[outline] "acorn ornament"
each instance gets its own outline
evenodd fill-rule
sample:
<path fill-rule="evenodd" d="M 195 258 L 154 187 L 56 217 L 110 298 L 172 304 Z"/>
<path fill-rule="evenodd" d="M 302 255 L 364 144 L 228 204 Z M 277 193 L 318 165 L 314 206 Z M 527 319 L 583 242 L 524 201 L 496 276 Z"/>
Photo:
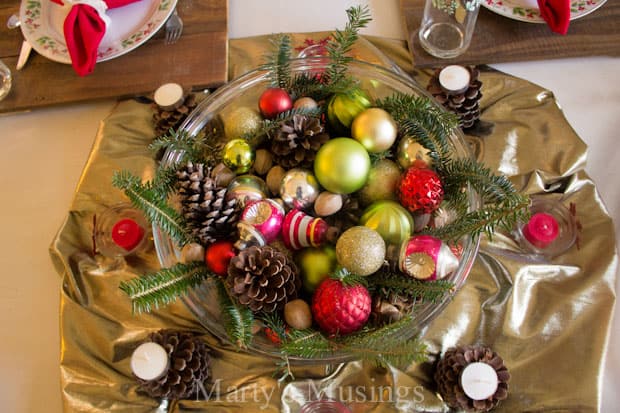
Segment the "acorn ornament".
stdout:
<path fill-rule="evenodd" d="M 443 186 L 440 178 L 437 173 L 430 169 L 426 168 L 411 167 L 405 171 L 401 178 L 398 191 L 400 203 L 412 213 L 430 213 L 439 208 L 444 196 Z"/>
<path fill-rule="evenodd" d="M 327 278 L 319 284 L 312 298 L 312 314 L 314 319 L 319 326 L 321 330 L 330 335 L 346 335 L 356 331 L 363 327 L 366 323 L 371 312 L 371 297 L 367 289 L 362 284 L 350 285 L 345 285 L 340 279 Z"/>

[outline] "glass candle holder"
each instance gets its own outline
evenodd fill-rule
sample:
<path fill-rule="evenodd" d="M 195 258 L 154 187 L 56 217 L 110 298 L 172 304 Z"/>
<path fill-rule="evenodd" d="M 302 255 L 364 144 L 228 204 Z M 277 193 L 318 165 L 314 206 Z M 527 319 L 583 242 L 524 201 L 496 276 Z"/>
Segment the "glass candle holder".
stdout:
<path fill-rule="evenodd" d="M 130 204 L 122 203 L 108 208 L 97 217 L 95 228 L 95 240 L 97 248 L 102 255 L 109 257 L 127 256 L 145 248 L 151 235 L 150 227 L 141 212 L 133 208 Z"/>
<path fill-rule="evenodd" d="M 12 77 L 10 69 L 6 66 L 2 60 L 0 60 L 0 101 L 4 99 L 9 93 L 11 89 L 12 85 Z"/>
<path fill-rule="evenodd" d="M 474 30 L 480 6 L 480 0 L 425 0 L 425 9 L 418 34 L 421 45 L 429 54 L 439 58 L 454 58 L 465 52 L 469 47 Z"/>

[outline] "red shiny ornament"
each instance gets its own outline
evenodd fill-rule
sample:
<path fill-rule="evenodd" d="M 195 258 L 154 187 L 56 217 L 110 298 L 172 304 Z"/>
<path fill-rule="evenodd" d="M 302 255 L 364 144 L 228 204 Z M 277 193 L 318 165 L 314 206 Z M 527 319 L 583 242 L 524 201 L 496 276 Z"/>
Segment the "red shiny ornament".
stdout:
<path fill-rule="evenodd" d="M 221 276 L 227 275 L 228 265 L 232 257 L 236 256 L 233 245 L 233 242 L 225 240 L 220 240 L 214 242 L 206 248 L 205 259 L 206 266 L 214 273 Z"/>
<path fill-rule="evenodd" d="M 360 285 L 349 286 L 345 285 L 339 280 L 328 278 L 319 284 L 313 296 L 311 309 L 314 319 L 321 329 L 328 334 L 333 335 L 345 335 L 357 331 L 365 325 L 371 312 L 371 298 L 369 292 L 364 286 Z"/>
<path fill-rule="evenodd" d="M 290 110 L 293 106 L 293 101 L 287 91 L 281 88 L 269 88 L 262 93 L 259 99 L 259 108 L 264 117 L 268 119 L 274 118 L 281 113 Z"/>
<path fill-rule="evenodd" d="M 411 167 L 404 172 L 399 184 L 399 199 L 401 204 L 411 212 L 430 213 L 437 209 L 440 205 L 443 199 L 444 195 L 443 187 L 439 176 L 432 169 L 424 168 Z"/>
<path fill-rule="evenodd" d="M 111 236 L 114 243 L 127 251 L 131 251 L 140 244 L 144 235 L 144 229 L 135 221 L 128 218 L 124 218 L 115 223 L 111 232 Z"/>

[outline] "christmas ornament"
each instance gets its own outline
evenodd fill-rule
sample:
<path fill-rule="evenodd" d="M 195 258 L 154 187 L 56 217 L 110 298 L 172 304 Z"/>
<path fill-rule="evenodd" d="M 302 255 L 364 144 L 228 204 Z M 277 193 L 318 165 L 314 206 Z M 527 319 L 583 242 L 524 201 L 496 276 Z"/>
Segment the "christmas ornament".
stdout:
<path fill-rule="evenodd" d="M 282 253 L 267 245 L 262 247 L 252 246 L 239 252 L 239 254 L 232 258 L 228 267 L 228 274 L 226 282 L 231 293 L 242 305 L 246 305 L 254 312 L 262 311 L 271 312 L 283 308 L 288 301 L 296 298 L 301 282 L 295 264 Z"/>
<path fill-rule="evenodd" d="M 309 97 L 301 97 L 294 102 L 293 107 L 293 108 L 298 109 L 314 109 L 318 107 L 318 103 L 313 99 Z"/>
<path fill-rule="evenodd" d="M 239 211 L 236 198 L 229 198 L 227 188 L 218 186 L 210 168 L 206 168 L 203 164 L 195 164 L 188 162 L 186 166 L 177 172 L 177 187 L 183 215 L 191 230 L 193 236 L 199 240 L 204 246 L 218 239 L 228 237 L 236 225 Z"/>
<path fill-rule="evenodd" d="M 396 163 L 388 159 L 381 159 L 372 165 L 366 183 L 358 193 L 358 197 L 363 205 L 368 205 L 375 201 L 384 200 L 398 200 L 397 193 L 402 171 Z"/>
<path fill-rule="evenodd" d="M 284 307 L 284 318 L 287 324 L 291 327 L 298 330 L 304 330 L 310 328 L 312 324 L 312 315 L 310 307 L 304 300 L 296 299 L 286 303 Z"/>
<path fill-rule="evenodd" d="M 414 221 L 410 213 L 396 201 L 377 201 L 365 209 L 360 219 L 360 224 L 377 231 L 386 243 L 386 244 L 399 245 L 404 241 L 410 238 L 414 228 Z"/>
<path fill-rule="evenodd" d="M 312 293 L 320 283 L 324 279 L 335 270 L 337 263 L 335 250 L 331 245 L 327 245 L 317 248 L 304 248 L 297 254 L 296 258 L 302 279 L 302 283 L 305 290 Z"/>
<path fill-rule="evenodd" d="M 222 155 L 222 160 L 225 165 L 237 174 L 242 174 L 248 172 L 251 168 L 255 159 L 255 153 L 249 143 L 244 139 L 233 139 L 228 141 L 224 147 Z"/>
<path fill-rule="evenodd" d="M 272 154 L 268 150 L 264 149 L 258 149 L 255 153 L 255 160 L 253 166 L 253 172 L 258 175 L 266 175 L 273 165 Z"/>
<path fill-rule="evenodd" d="M 251 108 L 243 106 L 238 106 L 228 113 L 223 115 L 223 120 L 225 136 L 229 140 L 242 138 L 254 134 L 260 127 L 263 119 L 257 111 Z"/>
<path fill-rule="evenodd" d="M 238 234 L 237 239 L 234 244 L 234 248 L 238 250 L 243 250 L 252 246 L 263 246 L 267 244 L 266 240 L 260 232 L 250 224 L 242 222 L 239 222 L 237 225 Z"/>
<path fill-rule="evenodd" d="M 426 168 L 432 167 L 432 159 L 430 156 L 430 151 L 424 147 L 411 136 L 404 136 L 398 143 L 396 155 L 398 162 L 402 168 L 407 169 L 411 167 Z"/>
<path fill-rule="evenodd" d="M 371 106 L 370 100 L 364 91 L 360 89 L 356 89 L 345 94 L 343 93 L 338 93 L 333 96 L 328 103 L 327 112 L 328 120 L 332 128 L 339 134 L 347 134 L 355 117 L 363 111 Z"/>
<path fill-rule="evenodd" d="M 355 226 L 342 233 L 338 239 L 336 245 L 336 255 L 338 263 L 354 274 L 362 276 L 367 276 L 377 271 L 383 264 L 385 260 L 386 247 L 383 239 L 378 232 L 370 228 L 363 226 Z"/>
<path fill-rule="evenodd" d="M 482 96 L 481 90 L 482 82 L 478 79 L 479 73 L 478 68 L 472 67 L 465 68 L 470 74 L 469 81 L 464 90 L 451 90 L 441 84 L 440 80 L 440 76 L 443 69 L 437 69 L 429 81 L 427 89 L 438 102 L 448 110 L 457 114 L 459 118 L 459 126 L 464 129 L 472 127 L 480 117 L 480 111 L 479 102 Z"/>
<path fill-rule="evenodd" d="M 368 152 L 377 153 L 388 150 L 395 142 L 397 135 L 397 127 L 396 123 L 390 114 L 384 110 L 379 108 L 369 108 L 357 115 L 354 119 L 351 125 L 351 136 L 359 142 L 366 148 Z"/>
<path fill-rule="evenodd" d="M 402 243 L 398 258 L 398 266 L 401 271 L 408 275 L 421 280 L 434 280 L 438 278 L 443 278 L 458 268 L 459 261 L 452 251 L 449 246 L 444 243 L 439 239 L 428 235 L 417 235 Z"/>
<path fill-rule="evenodd" d="M 236 199 L 242 209 L 249 201 L 267 198 L 268 189 L 266 183 L 260 178 L 254 175 L 240 175 L 233 179 L 228 186 L 227 191 L 227 199 Z"/>
<path fill-rule="evenodd" d="M 343 196 L 340 194 L 335 194 L 331 192 L 327 191 L 322 191 L 318 196 L 314 203 L 314 210 L 317 215 L 323 217 L 328 216 L 334 214 L 339 211 L 342 207 L 343 203 Z"/>
<path fill-rule="evenodd" d="M 325 131 L 319 119 L 314 117 L 299 115 L 294 115 L 292 119 L 282 122 L 280 129 L 275 135 L 271 141 L 271 152 L 273 153 L 275 162 L 286 169 L 298 167 L 307 168 L 311 168 L 317 152 L 322 145 L 329 140 L 329 136 Z"/>
<path fill-rule="evenodd" d="M 153 116 L 153 121 L 155 128 L 155 136 L 161 136 L 167 133 L 171 130 L 177 130 L 190 113 L 192 112 L 197 105 L 197 101 L 194 94 L 189 94 L 186 98 L 182 99 L 182 103 L 178 106 L 165 109 L 158 105 L 156 105 L 156 110 Z"/>
<path fill-rule="evenodd" d="M 299 209 L 307 209 L 312 205 L 318 196 L 320 190 L 318 182 L 312 173 L 308 170 L 296 168 L 286 172 L 282 179 L 279 192 L 281 199 L 288 208 Z"/>
<path fill-rule="evenodd" d="M 367 321 L 371 311 L 371 299 L 370 295 L 365 287 L 359 284 L 355 285 L 346 285 L 341 281 L 336 279 L 328 278 L 320 283 L 312 297 L 312 314 L 314 319 L 321 329 L 328 334 L 333 335 L 346 335 L 356 331 L 363 327 Z"/>
<path fill-rule="evenodd" d="M 235 250 L 232 242 L 228 240 L 218 240 L 208 246 L 205 251 L 204 258 L 206 266 L 214 273 L 221 276 L 226 276 L 229 263 L 232 257 L 235 256 Z"/>
<path fill-rule="evenodd" d="M 367 151 L 361 144 L 354 140 L 349 138 L 336 138 L 330 140 L 321 147 L 316 156 L 314 164 L 314 173 L 320 184 L 326 189 L 335 193 L 348 194 L 356 191 L 362 188 L 366 182 L 370 169 L 370 159 Z"/>
<path fill-rule="evenodd" d="M 205 250 L 204 246 L 198 243 L 192 242 L 184 245 L 181 251 L 181 256 L 180 261 L 183 263 L 187 263 L 195 261 L 203 261 L 205 258 Z"/>
<path fill-rule="evenodd" d="M 290 110 L 293 105 L 292 100 L 287 91 L 281 88 L 268 88 L 263 92 L 259 98 L 259 108 L 264 117 L 268 119 L 272 119 L 281 113 Z"/>
<path fill-rule="evenodd" d="M 285 214 L 284 208 L 274 200 L 268 199 L 256 200 L 248 202 L 240 216 L 239 223 L 249 224 L 257 230 L 261 234 L 265 241 L 265 243 L 269 243 L 275 240 L 280 234 Z"/>
<path fill-rule="evenodd" d="M 439 392 L 446 404 L 452 408 L 464 410 L 468 412 L 487 412 L 496 407 L 501 400 L 505 400 L 508 396 L 508 382 L 511 376 L 501 357 L 489 347 L 479 346 L 462 346 L 449 348 L 438 362 L 435 370 L 434 377 Z"/>
<path fill-rule="evenodd" d="M 276 165 L 271 168 L 267 174 L 266 179 L 266 183 L 268 187 L 271 194 L 275 195 L 279 195 L 280 187 L 285 174 L 286 174 L 286 170 L 280 166 Z"/>
<path fill-rule="evenodd" d="M 321 245 L 328 241 L 334 240 L 338 233 L 337 229 L 329 226 L 323 219 L 310 216 L 299 210 L 294 209 L 286 214 L 282 228 L 282 239 L 287 248 L 294 250 L 312 246 L 316 247 Z"/>
<path fill-rule="evenodd" d="M 168 368 L 161 376 L 148 380 L 137 378 L 141 388 L 151 397 L 171 400 L 186 399 L 196 396 L 210 375 L 210 359 L 205 342 L 193 333 L 189 332 L 169 330 L 160 330 L 149 335 L 147 343 L 153 343 L 163 348 L 169 361 Z"/>
<path fill-rule="evenodd" d="M 411 212 L 415 212 L 428 213 L 432 212 L 440 206 L 444 195 L 442 183 L 437 173 L 430 169 L 413 167 L 406 170 L 401 179 L 399 186 L 399 199 L 401 204 Z"/>

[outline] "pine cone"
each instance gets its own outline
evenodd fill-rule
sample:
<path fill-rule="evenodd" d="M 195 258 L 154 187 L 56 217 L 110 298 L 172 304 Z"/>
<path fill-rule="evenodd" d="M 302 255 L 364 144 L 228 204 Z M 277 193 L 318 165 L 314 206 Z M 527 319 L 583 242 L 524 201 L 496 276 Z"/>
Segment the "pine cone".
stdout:
<path fill-rule="evenodd" d="M 280 131 L 274 137 L 271 144 L 271 151 L 274 156 L 274 161 L 285 169 L 290 169 L 296 167 L 311 168 L 317 152 L 322 145 L 329 139 L 329 135 L 325 131 L 318 118 L 301 115 L 294 115 L 292 120 L 288 120 L 282 123 Z"/>
<path fill-rule="evenodd" d="M 247 306 L 254 312 L 262 311 L 271 312 L 283 308 L 287 301 L 297 298 L 297 293 L 301 286 L 301 281 L 294 263 L 284 254 L 269 246 L 252 246 L 243 250 L 236 256 L 231 259 L 228 269 L 227 283 L 232 295 L 238 298 L 240 303 Z"/>
<path fill-rule="evenodd" d="M 508 394 L 508 383 L 510 375 L 501 357 L 489 348 L 482 346 L 461 346 L 448 349 L 437 365 L 434 377 L 440 394 L 447 405 L 456 409 L 460 408 L 468 412 L 486 412 L 496 407 L 499 401 L 506 399 Z M 483 362 L 493 367 L 497 373 L 499 383 L 495 394 L 484 400 L 473 400 L 465 394 L 460 384 L 460 377 L 465 367 L 472 362 Z"/>
<path fill-rule="evenodd" d="M 156 111 L 153 116 L 153 120 L 155 127 L 155 132 L 156 136 L 160 136 L 166 134 L 171 128 L 175 130 L 179 128 L 182 123 L 198 104 L 194 94 L 189 94 L 185 99 L 181 106 L 172 110 L 164 110 L 154 104 Z"/>
<path fill-rule="evenodd" d="M 182 212 L 188 224 L 192 231 L 192 235 L 198 239 L 203 245 L 207 245 L 218 239 L 228 238 L 235 229 L 239 214 L 239 209 L 235 198 L 226 200 L 227 187 L 219 186 L 217 177 L 213 176 L 211 168 L 207 168 L 202 164 L 194 164 L 189 161 L 186 166 L 177 172 L 177 186 L 182 208 Z"/>
<path fill-rule="evenodd" d="M 170 362 L 167 372 L 161 378 L 147 381 L 138 378 L 141 388 L 154 398 L 185 399 L 197 395 L 203 383 L 210 375 L 210 359 L 205 342 L 191 332 L 185 332 L 170 330 L 160 330 L 149 335 L 147 341 L 159 344 L 167 351 Z"/>
<path fill-rule="evenodd" d="M 482 96 L 481 89 L 482 84 L 479 78 L 479 70 L 474 67 L 468 67 L 471 76 L 469 86 L 466 91 L 459 94 L 447 94 L 441 87 L 439 81 L 439 74 L 442 69 L 437 69 L 428 84 L 427 89 L 439 103 L 443 105 L 448 110 L 457 114 L 459 118 L 459 126 L 464 129 L 471 128 L 480 117 L 480 111 L 479 102 Z"/>
<path fill-rule="evenodd" d="M 416 301 L 414 297 L 409 297 L 404 295 L 396 294 L 392 292 L 381 291 L 373 296 L 371 319 L 375 324 L 380 325 L 389 324 L 398 321 L 411 312 Z"/>

